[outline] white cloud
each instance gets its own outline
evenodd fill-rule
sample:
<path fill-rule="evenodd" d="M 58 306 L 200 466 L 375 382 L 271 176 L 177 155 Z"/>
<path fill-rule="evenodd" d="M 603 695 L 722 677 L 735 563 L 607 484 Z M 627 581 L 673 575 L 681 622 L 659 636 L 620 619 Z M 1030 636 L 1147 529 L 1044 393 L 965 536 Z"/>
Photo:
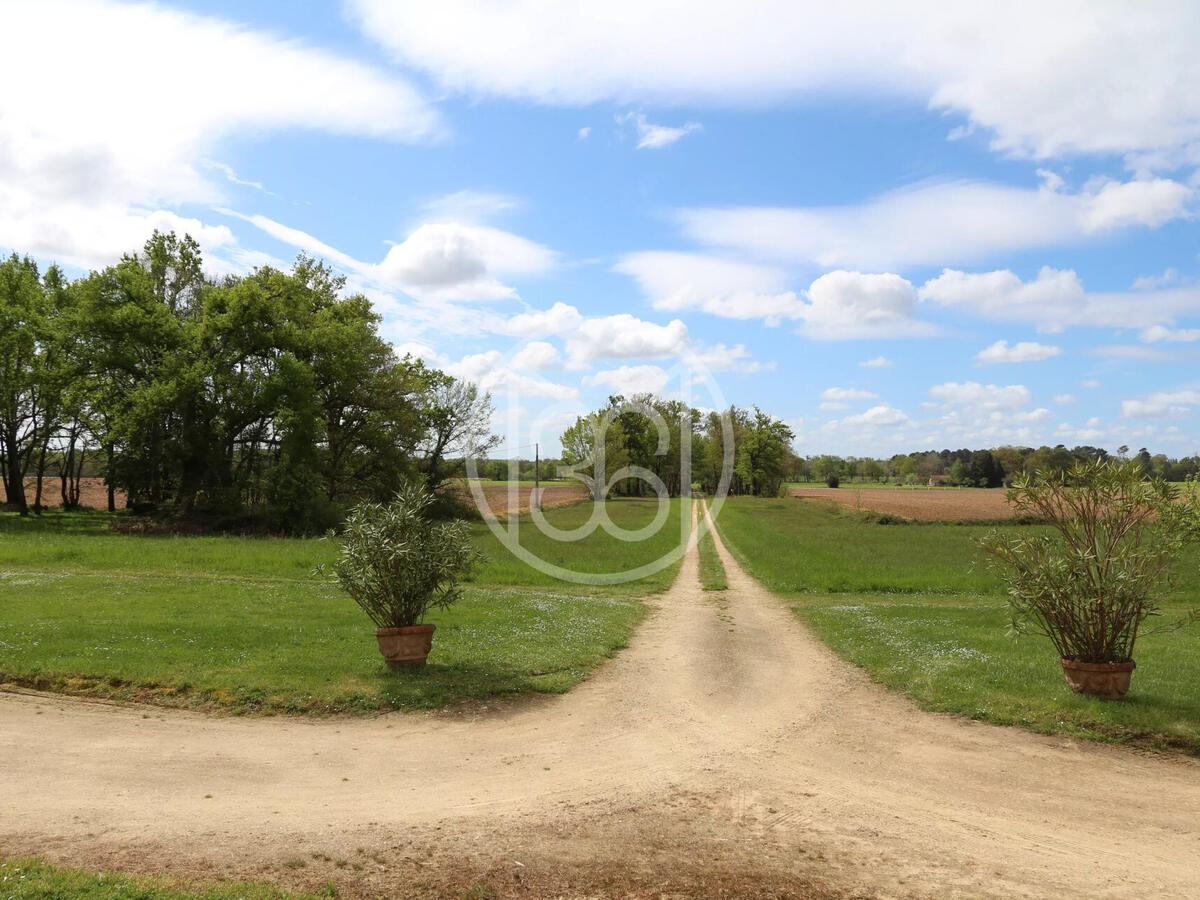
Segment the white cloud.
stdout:
<path fill-rule="evenodd" d="M 936 326 L 914 319 L 913 314 L 916 292 L 911 283 L 896 274 L 867 274 L 839 270 L 823 274 L 812 283 L 806 293 L 809 302 L 803 309 L 801 333 L 815 339 L 830 340 L 930 336 L 938 333 Z"/>
<path fill-rule="evenodd" d="M 535 310 L 515 315 L 508 319 L 504 327 L 505 332 L 512 335 L 529 337 L 564 336 L 576 330 L 583 321 L 583 316 L 576 307 L 556 301 L 548 310 Z"/>
<path fill-rule="evenodd" d="M 985 363 L 1013 363 L 1042 361 L 1058 355 L 1062 352 L 1060 347 L 1033 342 L 1018 342 L 1010 347 L 1006 340 L 1000 340 L 976 354 L 976 358 Z"/>
<path fill-rule="evenodd" d="M 1082 242 L 1091 235 L 1126 226 L 1157 226 L 1186 214 L 1193 189 L 1165 178 L 1142 182 L 1090 184 L 1077 193 L 1064 192 L 1051 183 L 1029 188 L 975 181 L 925 182 L 888 192 L 859 205 L 823 207 L 765 207 L 687 208 L 676 213 L 685 234 L 704 245 L 738 251 L 764 260 L 808 263 L 824 267 L 854 267 L 879 270 L 971 263 L 1005 252 Z"/>
<path fill-rule="evenodd" d="M 396 356 L 403 357 L 409 355 L 415 359 L 423 361 L 429 366 L 440 369 L 450 364 L 450 361 L 439 353 L 431 346 L 421 342 L 407 341 L 393 346 Z"/>
<path fill-rule="evenodd" d="M 379 264 L 360 261 L 307 233 L 259 215 L 245 215 L 226 209 L 222 213 L 245 220 L 275 238 L 326 260 L 348 273 L 354 273 L 371 283 L 402 290 L 419 298 L 445 301 L 498 299 L 516 297 L 516 290 L 497 281 L 496 276 L 540 274 L 555 265 L 555 254 L 547 248 L 514 234 L 490 227 L 455 223 L 428 223 L 419 226 L 401 242 L 392 246 Z"/>
<path fill-rule="evenodd" d="M 566 339 L 569 368 L 580 368 L 593 361 L 602 359 L 649 358 L 678 357 L 689 345 L 688 329 L 680 319 L 674 319 L 666 325 L 658 325 L 625 313 L 610 316 L 584 319 Z"/>
<path fill-rule="evenodd" d="M 514 369 L 525 370 L 545 370 L 553 368 L 559 364 L 561 359 L 558 349 L 551 344 L 541 341 L 532 341 L 523 346 L 512 358 L 511 364 Z"/>
<path fill-rule="evenodd" d="M 352 0 L 351 5 L 365 32 L 389 49 L 401 63 L 425 70 L 444 85 L 470 94 L 524 98 L 550 104 L 585 105 L 603 101 L 755 107 L 805 97 L 825 98 L 832 92 L 896 98 L 961 115 L 956 137 L 987 130 L 996 150 L 1041 157 L 1078 152 L 1128 152 L 1185 147 L 1200 138 L 1200 63 L 1193 49 L 1200 43 L 1200 24 L 1188 3 L 1137 5 L 1068 0 L 1048 6 L 1032 2 L 950 5 L 924 0 L 899 6 L 881 1 L 806 8 L 802 16 L 788 0 L 748 0 L 704 5 L 625 0 L 590 5 L 585 16 L 574 6 L 534 0 L 485 7 L 468 0 L 399 4 L 385 0 Z"/>
<path fill-rule="evenodd" d="M 963 383 L 948 382 L 930 387 L 929 394 L 949 406 L 963 406 L 985 411 L 1018 409 L 1029 404 L 1032 398 L 1031 392 L 1023 385 L 998 386 L 994 384 L 984 385 L 978 382 L 971 381 Z"/>
<path fill-rule="evenodd" d="M 744 344 L 729 346 L 721 343 L 712 346 L 695 348 L 686 352 L 683 357 L 684 362 L 692 366 L 702 367 L 711 371 L 722 371 L 733 370 L 744 373 L 750 373 L 773 370 L 777 365 L 773 362 L 761 362 L 751 359 L 751 355 Z"/>
<path fill-rule="evenodd" d="M 836 411 L 845 410 L 850 407 L 847 403 L 835 401 L 824 401 L 819 404 L 818 409 L 825 411 Z"/>
<path fill-rule="evenodd" d="M 1158 275 L 1143 276 L 1136 278 L 1130 287 L 1134 290 L 1153 290 L 1181 283 L 1184 279 L 1176 268 L 1170 267 Z"/>
<path fill-rule="evenodd" d="M 1174 343 L 1188 343 L 1200 340 L 1200 329 L 1171 329 L 1158 325 L 1142 330 L 1140 340 L 1147 343 L 1167 342 Z"/>
<path fill-rule="evenodd" d="M 577 136 L 579 140 L 586 140 L 590 135 L 592 130 L 591 126 L 585 126 L 578 129 Z"/>
<path fill-rule="evenodd" d="M 1144 328 L 1172 321 L 1177 317 L 1200 314 L 1200 290 L 1193 286 L 1123 293 L 1088 293 L 1074 271 L 1043 267 L 1034 280 L 1024 281 L 1009 269 L 974 274 L 948 268 L 920 288 L 919 296 L 922 301 L 962 310 L 992 320 L 1035 324 L 1042 332 L 1057 332 L 1071 325 L 1123 328 Z"/>
<path fill-rule="evenodd" d="M 485 391 L 508 395 L 511 400 L 514 396 L 518 398 L 547 398 L 557 400 L 568 400 L 578 397 L 578 389 L 518 373 L 498 350 L 491 350 L 487 352 L 465 356 L 457 362 L 445 366 L 444 371 L 457 378 L 473 382 Z"/>
<path fill-rule="evenodd" d="M 1123 418 L 1158 418 L 1190 414 L 1192 405 L 1200 403 L 1200 392 L 1189 390 L 1172 392 L 1159 392 L 1132 399 L 1123 400 L 1121 405 Z"/>
<path fill-rule="evenodd" d="M 688 122 L 681 126 L 667 126 L 648 122 L 644 114 L 638 112 L 615 116 L 618 124 L 634 123 L 638 136 L 637 149 L 660 149 L 675 143 L 689 134 L 702 130 L 700 123 Z"/>
<path fill-rule="evenodd" d="M 895 365 L 892 361 L 883 356 L 877 356 L 859 363 L 860 367 L 873 368 L 886 368 Z"/>
<path fill-rule="evenodd" d="M 221 141 L 231 136 L 303 129 L 404 141 L 435 139 L 442 131 L 441 118 L 411 85 L 391 74 L 344 57 L 220 20 L 173 10 L 161 5 L 116 3 L 103 0 L 42 0 L 4 5 L 6 31 L 28 39 L 10 40 L 0 56 L 0 83 L 10 86 L 0 99 L 0 244 L 83 267 L 106 265 L 143 242 L 155 226 L 191 232 L 208 251 L 232 245 L 231 232 L 171 212 L 179 203 L 221 203 L 233 170 L 206 164 Z M 28 36 L 53 34 L 53 39 L 33 40 Z"/>
<path fill-rule="evenodd" d="M 852 426 L 890 427 L 912 424 L 909 416 L 900 410 L 886 405 L 877 405 L 861 413 L 847 416 L 841 420 L 841 424 Z"/>
<path fill-rule="evenodd" d="M 432 293 L 450 299 L 490 299 L 515 296 L 515 291 L 494 279 L 492 275 L 529 275 L 544 272 L 554 265 L 555 256 L 549 249 L 519 236 L 492 227 L 451 223 L 428 223 L 418 227 L 400 243 L 390 248 L 377 270 L 383 280 L 407 291 Z"/>
<path fill-rule="evenodd" d="M 734 319 L 762 319 L 772 326 L 784 319 L 795 319 L 804 316 L 805 305 L 794 292 L 786 289 L 787 275 L 780 269 L 734 261 L 700 254 L 650 251 L 628 254 L 620 259 L 615 269 L 634 278 L 655 309 L 672 311 L 698 309 L 711 314 Z"/>
<path fill-rule="evenodd" d="M 422 205 L 425 218 L 429 221 L 474 224 L 483 224 L 505 214 L 519 209 L 522 204 L 517 198 L 506 194 L 476 191 L 464 189 L 430 199 Z"/>
<path fill-rule="evenodd" d="M 831 387 L 823 390 L 820 396 L 822 400 L 839 402 L 843 401 L 869 399 L 874 399 L 878 397 L 876 393 L 859 389 L 835 387 Z"/>
<path fill-rule="evenodd" d="M 659 366 L 651 365 L 639 365 L 637 366 L 622 366 L 615 369 L 599 371 L 583 379 L 586 384 L 607 387 L 616 393 L 628 397 L 643 393 L 661 394 L 669 382 L 669 374 Z"/>
<path fill-rule="evenodd" d="M 1109 181 L 1088 197 L 1084 205 L 1083 222 L 1085 231 L 1101 231 L 1116 227 L 1135 225 L 1157 227 L 1185 214 L 1187 201 L 1192 197 L 1192 190 L 1184 185 L 1167 179 L 1158 178 L 1124 183 Z"/>
<path fill-rule="evenodd" d="M 1092 379 L 1079 381 L 1080 386 L 1089 389 L 1097 389 L 1103 386 L 1100 381 Z"/>
<path fill-rule="evenodd" d="M 1076 403 L 1076 398 L 1071 393 L 1063 393 L 1054 396 L 1054 403 L 1061 405 L 1067 405 Z"/>

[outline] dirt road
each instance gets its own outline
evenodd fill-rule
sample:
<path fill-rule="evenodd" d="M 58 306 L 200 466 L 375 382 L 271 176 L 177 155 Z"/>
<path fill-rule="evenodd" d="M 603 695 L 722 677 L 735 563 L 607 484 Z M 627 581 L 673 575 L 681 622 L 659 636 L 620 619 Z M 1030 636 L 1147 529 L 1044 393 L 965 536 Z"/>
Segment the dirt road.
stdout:
<path fill-rule="evenodd" d="M 808 634 L 780 602 L 747 577 L 718 542 L 730 590 L 708 595 L 699 589 L 695 550 L 626 650 L 569 694 L 464 714 L 394 714 L 367 720 L 214 719 L 184 712 L 111 706 L 43 696 L 0 694 L 0 853 L 36 852 L 52 860 L 188 874 L 262 876 L 305 887 L 334 877 L 344 893 L 450 893 L 484 881 L 506 896 L 606 896 L 1163 897 L 1194 898 L 1200 881 L 1200 765 L 927 714 L 869 682 Z"/>

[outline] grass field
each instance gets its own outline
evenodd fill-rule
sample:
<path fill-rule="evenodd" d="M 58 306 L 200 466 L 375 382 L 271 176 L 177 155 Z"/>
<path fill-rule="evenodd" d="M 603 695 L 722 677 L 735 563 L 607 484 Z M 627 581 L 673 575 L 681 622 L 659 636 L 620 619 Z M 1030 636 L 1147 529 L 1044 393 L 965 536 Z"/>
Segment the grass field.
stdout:
<path fill-rule="evenodd" d="M 795 612 L 833 649 L 889 687 L 906 692 L 926 708 L 999 723 L 1020 725 L 1045 733 L 1062 732 L 1090 738 L 1200 754 L 1200 627 L 1140 639 L 1136 654 L 1138 665 L 1129 696 L 1117 703 L 1071 693 L 1048 639 L 1030 635 L 1015 640 L 1007 635 L 1008 618 L 1002 584 L 984 568 L 972 541 L 987 528 L 936 524 L 879 525 L 855 514 L 812 502 L 731 498 L 720 513 L 719 529 L 730 550 L 760 581 L 792 602 Z M 1200 555 L 1192 551 L 1182 565 L 1180 589 L 1167 605 L 1168 616 L 1200 601 Z"/>
<path fill-rule="evenodd" d="M 705 527 L 703 517 L 700 521 L 701 536 L 698 543 L 699 565 L 699 576 L 702 587 L 705 591 L 722 591 L 728 588 L 725 569 L 717 552 L 711 531 Z"/>
<path fill-rule="evenodd" d="M 428 708 L 463 699 L 533 691 L 564 692 L 625 642 L 644 610 L 637 596 L 667 588 L 679 565 L 631 584 L 595 589 L 561 582 L 514 558 L 482 523 L 476 527 L 476 540 L 489 557 L 458 605 L 429 617 L 438 627 L 428 667 L 417 672 L 389 671 L 379 657 L 368 619 L 339 588 L 313 575 L 314 565 L 330 560 L 336 548 L 332 541 L 223 537 L 134 536 L 110 533 L 104 514 L 48 514 L 40 518 L 0 517 L 0 680 L 47 689 L 176 705 L 273 712 L 350 712 L 392 708 Z M 671 521 L 655 539 L 632 545 L 600 532 L 573 544 L 554 543 L 532 527 L 521 529 L 522 546 L 564 565 L 592 573 L 616 572 L 635 562 L 650 561 L 679 543 L 679 502 L 673 504 Z M 633 500 L 608 503 L 614 523 L 633 529 L 653 519 L 654 503 Z M 558 528 L 576 528 L 590 513 L 590 503 L 546 511 L 547 518 Z"/>
<path fill-rule="evenodd" d="M 209 884 L 191 884 L 170 879 L 129 877 L 118 873 L 104 873 L 57 867 L 32 859 L 0 859 L 0 896 L 6 900 L 117 900 L 312 900 L 338 896 L 337 888 L 331 885 L 316 894 L 287 892 L 263 883 L 239 882 L 224 882 Z"/>

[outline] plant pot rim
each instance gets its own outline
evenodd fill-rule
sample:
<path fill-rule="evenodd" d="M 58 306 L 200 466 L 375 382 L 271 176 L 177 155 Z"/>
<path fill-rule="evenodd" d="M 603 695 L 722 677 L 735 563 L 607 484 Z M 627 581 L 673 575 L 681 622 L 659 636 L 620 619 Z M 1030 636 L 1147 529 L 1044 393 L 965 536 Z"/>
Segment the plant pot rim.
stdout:
<path fill-rule="evenodd" d="M 436 626 L 432 624 L 422 624 L 409 626 L 378 628 L 374 631 L 376 635 L 393 635 L 404 634 L 431 633 L 435 630 Z"/>
<path fill-rule="evenodd" d="M 1136 667 L 1136 662 L 1131 659 L 1123 661 L 1118 661 L 1099 663 L 1080 662 L 1063 657 L 1060 662 L 1064 668 L 1070 668 L 1083 671 L 1104 672 L 1133 671 Z"/>

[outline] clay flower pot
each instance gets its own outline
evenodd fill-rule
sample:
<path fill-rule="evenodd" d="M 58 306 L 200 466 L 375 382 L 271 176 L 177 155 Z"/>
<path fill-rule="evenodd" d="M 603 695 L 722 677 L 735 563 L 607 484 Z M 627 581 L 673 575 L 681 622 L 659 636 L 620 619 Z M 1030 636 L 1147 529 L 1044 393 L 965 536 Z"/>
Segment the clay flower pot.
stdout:
<path fill-rule="evenodd" d="M 412 626 L 376 629 L 375 633 L 381 653 L 389 667 L 419 667 L 424 666 L 431 648 L 435 626 L 430 624 Z"/>
<path fill-rule="evenodd" d="M 1133 661 L 1106 663 L 1084 663 L 1062 658 L 1061 664 L 1068 683 L 1073 691 L 1109 699 L 1122 699 L 1129 689 L 1132 673 L 1137 664 Z"/>

